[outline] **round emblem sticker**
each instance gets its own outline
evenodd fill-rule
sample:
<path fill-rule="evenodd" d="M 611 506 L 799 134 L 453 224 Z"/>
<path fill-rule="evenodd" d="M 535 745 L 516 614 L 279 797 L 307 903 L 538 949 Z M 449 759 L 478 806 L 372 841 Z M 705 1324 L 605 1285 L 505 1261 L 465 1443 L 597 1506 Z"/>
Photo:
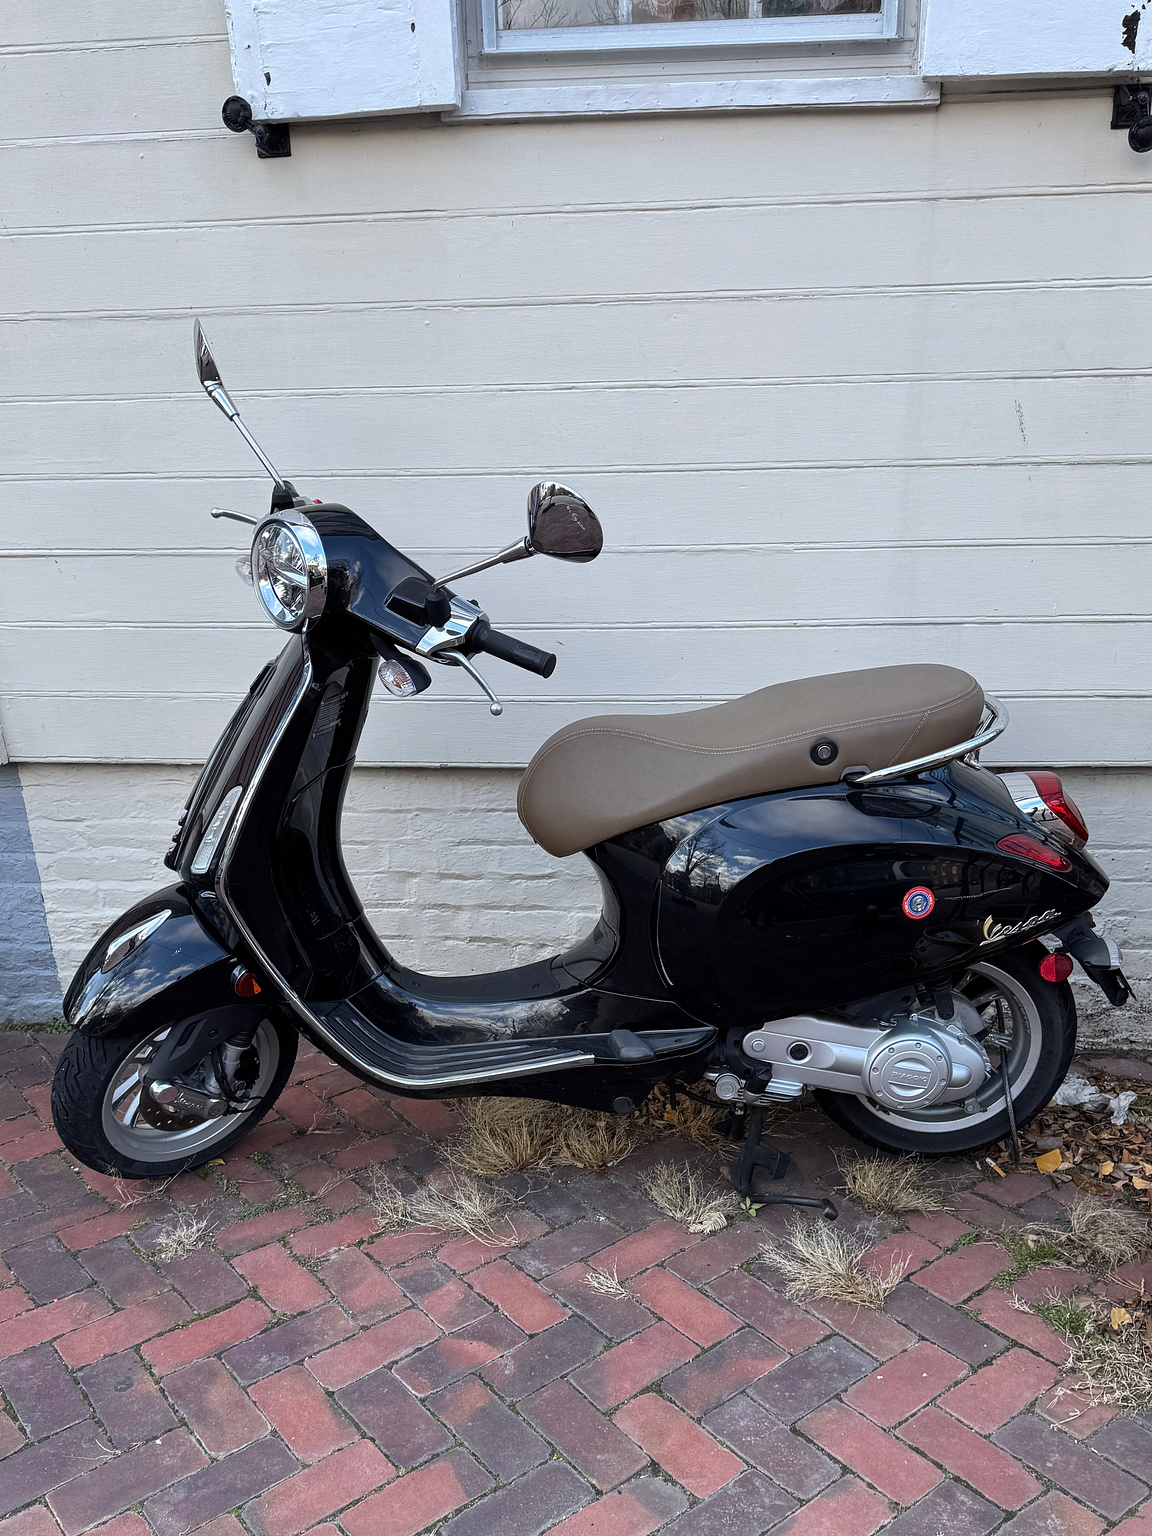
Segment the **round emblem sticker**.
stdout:
<path fill-rule="evenodd" d="M 931 890 L 926 887 L 921 886 L 910 889 L 903 898 L 902 907 L 904 914 L 911 919 L 924 919 L 934 910 L 935 898 Z"/>

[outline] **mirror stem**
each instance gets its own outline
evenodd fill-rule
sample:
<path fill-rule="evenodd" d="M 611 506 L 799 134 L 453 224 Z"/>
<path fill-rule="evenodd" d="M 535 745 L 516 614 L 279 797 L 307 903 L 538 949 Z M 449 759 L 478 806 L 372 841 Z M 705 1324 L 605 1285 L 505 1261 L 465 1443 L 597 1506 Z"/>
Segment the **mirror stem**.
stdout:
<path fill-rule="evenodd" d="M 463 579 L 500 564 L 505 564 L 528 558 L 536 553 L 526 536 L 514 544 L 495 555 L 468 566 L 438 580 L 436 586 L 443 586 Z"/>
<path fill-rule="evenodd" d="M 209 381 L 203 386 L 211 399 L 236 427 L 277 486 L 283 487 L 285 483 L 273 464 L 243 422 L 238 410 L 222 383 Z"/>
<path fill-rule="evenodd" d="M 277 486 L 284 487 L 285 483 L 273 464 L 237 414 L 232 418 L 235 425 L 247 443 Z"/>

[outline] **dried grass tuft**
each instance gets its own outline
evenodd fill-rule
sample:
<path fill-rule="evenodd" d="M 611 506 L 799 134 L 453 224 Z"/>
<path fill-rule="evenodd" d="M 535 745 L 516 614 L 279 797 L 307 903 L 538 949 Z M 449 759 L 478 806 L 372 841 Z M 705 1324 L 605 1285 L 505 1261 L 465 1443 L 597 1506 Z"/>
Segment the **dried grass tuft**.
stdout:
<path fill-rule="evenodd" d="M 900 1283 L 907 1263 L 895 1260 L 887 1271 L 865 1268 L 861 1261 L 875 1240 L 871 1236 L 855 1234 L 830 1225 L 822 1219 L 812 1220 L 798 1217 L 793 1219 L 784 1236 L 762 1245 L 761 1255 L 786 1278 L 785 1294 L 794 1299 L 818 1298 L 838 1300 L 879 1311 L 887 1296 Z"/>
<path fill-rule="evenodd" d="M 131 1190 L 126 1186 L 123 1176 L 110 1166 L 105 1172 L 113 1179 L 115 1194 L 107 1197 L 123 1210 L 161 1197 L 176 1177 L 176 1174 L 160 1180 L 137 1180 Z"/>
<path fill-rule="evenodd" d="M 461 1129 L 446 1151 L 451 1164 L 461 1172 L 484 1178 L 498 1178 L 513 1172 L 544 1171 L 563 1166 L 578 1166 L 599 1172 L 621 1161 L 634 1150 L 640 1138 L 632 1124 L 615 1116 L 540 1101 L 511 1098 L 477 1098 L 463 1101 L 459 1106 Z"/>
<path fill-rule="evenodd" d="M 1033 1310 L 1064 1336 L 1069 1351 L 1065 1369 L 1076 1377 L 1065 1390 L 1085 1393 L 1091 1405 L 1109 1404 L 1129 1413 L 1142 1413 L 1152 1407 L 1152 1299 L 1141 1289 L 1127 1307 L 1106 1307 L 1091 1297 L 1055 1298 L 1029 1308 L 1021 1303 L 1021 1310 Z"/>
<path fill-rule="evenodd" d="M 731 1116 L 731 1107 L 722 1103 L 705 1104 L 681 1095 L 677 1096 L 675 1108 L 669 1106 L 664 1110 L 663 1124 L 685 1141 L 721 1153 L 730 1154 L 738 1143 L 738 1139 L 720 1133 L 718 1127 Z"/>
<path fill-rule="evenodd" d="M 557 1166 L 560 1122 L 566 1117 L 561 1107 L 530 1099 L 492 1097 L 461 1100 L 458 1105 L 460 1130 L 447 1149 L 450 1162 L 463 1172 L 486 1178 L 502 1177 L 510 1173 L 549 1169 Z"/>
<path fill-rule="evenodd" d="M 1026 1234 L 1052 1247 L 1064 1261 L 1073 1267 L 1086 1267 L 1106 1272 L 1138 1256 L 1148 1248 L 1152 1235 L 1149 1219 L 1131 1210 L 1093 1200 L 1080 1200 L 1068 1209 L 1068 1227 L 1045 1223 L 1033 1223 L 1023 1229 Z"/>
<path fill-rule="evenodd" d="M 630 1294 L 618 1277 L 616 1266 L 608 1271 L 602 1271 L 592 1268 L 585 1277 L 585 1283 L 599 1294 L 619 1299 L 631 1299 Z"/>
<path fill-rule="evenodd" d="M 560 1140 L 564 1161 L 595 1172 L 600 1172 L 622 1161 L 634 1151 L 639 1141 L 638 1133 L 629 1122 L 617 1116 L 581 1110 L 571 1110 L 561 1128 Z"/>
<path fill-rule="evenodd" d="M 408 1219 L 406 1198 L 401 1191 L 383 1169 L 378 1166 L 373 1169 L 371 1187 L 369 1193 L 372 1210 L 382 1230 L 393 1230 L 406 1224 Z"/>
<path fill-rule="evenodd" d="M 663 1162 L 640 1174 L 640 1182 L 649 1199 L 668 1216 L 690 1232 L 705 1235 L 719 1231 L 727 1225 L 729 1216 L 740 1209 L 740 1198 L 734 1191 L 716 1186 L 706 1186 L 699 1172 L 687 1164 Z"/>
<path fill-rule="evenodd" d="M 846 1192 L 858 1204 L 872 1213 L 895 1216 L 945 1210 L 945 1204 L 939 1192 L 922 1181 L 923 1167 L 915 1158 L 893 1158 L 881 1155 L 856 1155 L 840 1167 Z"/>
<path fill-rule="evenodd" d="M 424 1184 L 405 1201 L 408 1220 L 417 1225 L 428 1226 L 468 1236 L 485 1245 L 492 1246 L 505 1245 L 515 1240 L 515 1233 L 508 1216 L 509 1209 L 514 1203 L 512 1195 L 501 1187 L 485 1184 L 468 1174 L 456 1171 L 436 1183 Z"/>
<path fill-rule="evenodd" d="M 174 1222 L 161 1229 L 152 1251 L 152 1257 L 159 1262 L 171 1262 L 185 1258 L 188 1254 L 202 1247 L 208 1232 L 208 1221 L 204 1218 L 196 1218 L 188 1213 L 182 1213 Z"/>

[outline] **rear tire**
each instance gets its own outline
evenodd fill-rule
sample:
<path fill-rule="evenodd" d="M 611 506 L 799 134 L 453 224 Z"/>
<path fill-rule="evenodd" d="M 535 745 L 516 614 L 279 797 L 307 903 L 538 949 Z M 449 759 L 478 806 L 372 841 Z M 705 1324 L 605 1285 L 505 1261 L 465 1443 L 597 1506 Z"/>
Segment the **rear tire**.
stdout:
<path fill-rule="evenodd" d="M 101 1173 L 139 1179 L 166 1178 L 212 1161 L 248 1134 L 272 1106 L 287 1081 L 295 1059 L 298 1040 L 296 1029 L 273 1012 L 260 1026 L 253 1043 L 252 1083 L 260 1101 L 251 1111 L 197 1121 L 188 1117 L 166 1129 L 148 1124 L 137 1113 L 126 1119 L 140 1074 L 166 1030 L 99 1039 L 73 1033 L 58 1061 L 52 1085 L 52 1111 L 56 1129 L 68 1150 L 86 1166 Z"/>
<path fill-rule="evenodd" d="M 977 965 L 962 977 L 956 990 L 983 1006 L 984 1017 L 995 1016 L 996 998 L 1000 997 L 1004 1022 L 1010 1025 L 1012 1044 L 1007 1048 L 1010 1080 L 1017 1127 L 1022 1128 L 1048 1103 L 1063 1080 L 1072 1061 L 1076 1039 L 1076 1015 L 1073 995 L 1068 983 L 1048 983 L 1039 974 L 1038 967 L 1045 951 L 1036 944 Z M 830 1117 L 866 1144 L 886 1150 L 932 1156 L 967 1152 L 1004 1139 L 1011 1131 L 999 1072 L 995 1071 L 977 1096 L 977 1110 L 968 1110 L 963 1102 L 917 1112 L 887 1110 L 866 1097 L 816 1091 L 816 1101 Z M 999 1066 L 998 1051 L 988 1047 L 995 1067 Z"/>

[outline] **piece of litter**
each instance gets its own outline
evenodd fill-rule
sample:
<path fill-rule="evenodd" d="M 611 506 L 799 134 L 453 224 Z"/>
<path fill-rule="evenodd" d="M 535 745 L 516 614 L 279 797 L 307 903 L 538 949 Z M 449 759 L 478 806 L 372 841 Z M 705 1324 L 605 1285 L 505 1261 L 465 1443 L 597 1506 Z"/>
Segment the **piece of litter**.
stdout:
<path fill-rule="evenodd" d="M 1115 1126 L 1121 1126 L 1127 1123 L 1130 1107 L 1137 1097 L 1137 1093 L 1133 1091 L 1126 1091 L 1109 1100 L 1109 1107 L 1111 1111 L 1111 1123 Z"/>
<path fill-rule="evenodd" d="M 1108 1096 L 1082 1076 L 1073 1073 L 1066 1077 L 1054 1096 L 1053 1102 L 1064 1107 L 1079 1107 L 1090 1109 L 1101 1107 L 1109 1102 Z"/>

